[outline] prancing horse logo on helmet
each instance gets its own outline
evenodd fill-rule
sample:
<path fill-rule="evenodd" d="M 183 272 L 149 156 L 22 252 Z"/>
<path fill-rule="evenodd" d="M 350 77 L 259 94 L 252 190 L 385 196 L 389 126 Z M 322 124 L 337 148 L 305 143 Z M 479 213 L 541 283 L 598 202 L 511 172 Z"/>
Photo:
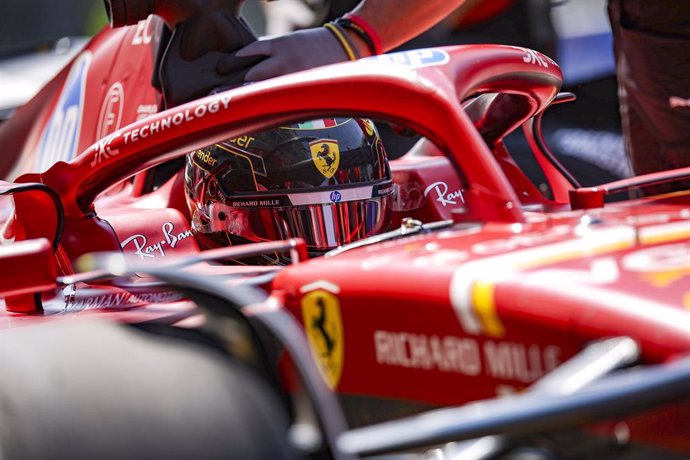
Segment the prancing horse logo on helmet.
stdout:
<path fill-rule="evenodd" d="M 327 178 L 332 178 L 339 166 L 340 154 L 337 140 L 329 139 L 319 139 L 309 143 L 313 161 L 318 171 Z"/>

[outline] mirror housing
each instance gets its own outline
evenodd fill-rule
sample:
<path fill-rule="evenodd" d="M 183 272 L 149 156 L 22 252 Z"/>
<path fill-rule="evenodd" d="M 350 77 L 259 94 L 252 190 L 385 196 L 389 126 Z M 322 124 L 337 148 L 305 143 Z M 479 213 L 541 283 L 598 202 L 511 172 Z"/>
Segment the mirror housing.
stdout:
<path fill-rule="evenodd" d="M 57 288 L 57 265 L 51 242 L 43 237 L 0 246 L 0 296 L 5 297 L 7 311 L 26 313 L 40 311 L 42 306 L 36 298 L 36 294 Z"/>

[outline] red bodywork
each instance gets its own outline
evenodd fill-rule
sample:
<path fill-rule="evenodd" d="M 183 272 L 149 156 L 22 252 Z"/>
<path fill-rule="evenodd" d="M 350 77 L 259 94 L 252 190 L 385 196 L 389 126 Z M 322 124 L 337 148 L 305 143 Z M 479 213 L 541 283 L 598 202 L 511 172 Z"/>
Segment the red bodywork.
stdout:
<path fill-rule="evenodd" d="M 643 363 L 662 362 L 690 350 L 690 195 L 683 193 L 599 205 L 608 187 L 578 191 L 534 148 L 554 197 L 546 199 L 511 160 L 501 137 L 547 108 L 561 87 L 559 66 L 541 54 L 518 47 L 480 45 L 422 50 L 323 68 L 231 90 L 164 111 L 151 82 L 159 25 L 154 19 L 129 28 L 102 31 L 73 63 L 0 129 L 0 142 L 5 148 L 3 170 L 9 179 L 2 194 L 13 194 L 13 184 L 44 184 L 56 193 L 64 210 L 64 232 L 54 256 L 59 276 L 75 274 L 75 261 L 86 253 L 121 250 L 151 264 L 201 251 L 190 230 L 181 171 L 155 191 L 147 190 L 150 168 L 202 145 L 300 119 L 338 114 L 355 114 L 388 119 L 413 128 L 429 140 L 391 164 L 400 202 L 392 223 L 395 228 L 405 216 L 428 222 L 452 220 L 444 229 L 383 242 L 285 267 L 276 275 L 269 292 L 301 320 L 327 382 L 342 395 L 355 423 L 390 417 L 431 406 L 460 404 L 512 391 L 522 390 L 597 338 L 626 335 L 641 343 Z M 37 274 L 36 290 L 44 290 L 42 314 L 35 297 L 22 290 L 9 293 L 0 327 L 5 328 L 88 310 L 126 321 L 160 320 L 173 323 L 192 314 L 192 305 L 142 279 L 55 287 Z M 58 224 L 56 209 L 45 192 L 31 190 L 14 193 L 15 208 L 3 208 L 4 240 L 54 239 Z M 655 438 L 649 429 L 633 435 L 690 451 L 682 411 L 677 411 Z M 210 274 L 253 274 L 275 270 L 267 267 L 203 267 Z M 13 265 L 11 245 L 0 269 L 4 277 L 31 272 L 31 267 Z M 79 97 L 77 112 L 66 103 L 70 87 Z M 506 99 L 471 99 L 479 94 L 507 94 Z M 71 132 L 64 120 L 74 120 L 80 128 Z M 74 83 L 78 65 L 85 66 L 78 84 Z M 610 185 L 611 190 L 625 188 L 628 182 Z M 43 241 L 39 254 L 51 255 Z"/>

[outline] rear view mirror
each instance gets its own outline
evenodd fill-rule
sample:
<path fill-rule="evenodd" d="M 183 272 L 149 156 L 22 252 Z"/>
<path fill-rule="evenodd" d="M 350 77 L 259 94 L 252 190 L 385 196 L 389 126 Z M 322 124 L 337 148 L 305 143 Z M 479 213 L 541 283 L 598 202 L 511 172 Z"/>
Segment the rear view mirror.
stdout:
<path fill-rule="evenodd" d="M 0 246 L 0 296 L 5 297 L 39 292 L 54 289 L 56 285 L 57 267 L 52 245 L 50 241 L 44 238 L 40 238 L 17 242 L 13 244 Z"/>

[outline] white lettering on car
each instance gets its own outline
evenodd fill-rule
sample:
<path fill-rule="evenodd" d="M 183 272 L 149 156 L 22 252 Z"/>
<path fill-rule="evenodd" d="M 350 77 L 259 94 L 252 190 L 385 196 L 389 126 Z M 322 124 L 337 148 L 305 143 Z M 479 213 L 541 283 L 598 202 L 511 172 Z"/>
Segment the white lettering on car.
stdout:
<path fill-rule="evenodd" d="M 209 103 L 201 104 L 192 109 L 188 109 L 183 112 L 178 112 L 135 129 L 125 132 L 121 135 L 123 144 L 130 144 L 159 133 L 171 128 L 193 120 L 202 118 L 209 113 L 216 113 L 220 108 L 227 109 L 232 97 L 225 96 L 220 99 Z M 92 168 L 109 158 L 118 154 L 120 150 L 111 146 L 114 140 L 121 136 L 118 134 L 112 134 L 98 141 L 92 149 L 94 157 L 90 163 Z"/>
<path fill-rule="evenodd" d="M 153 36 L 151 24 L 153 16 L 149 16 L 146 20 L 142 20 L 137 23 L 136 28 L 135 34 L 132 40 L 132 45 L 147 45 L 151 43 Z"/>
<path fill-rule="evenodd" d="M 95 295 L 91 296 L 87 295 L 81 297 L 79 296 L 68 302 L 66 310 L 71 312 L 84 310 L 106 308 L 129 308 L 143 304 L 154 303 L 165 303 L 174 302 L 183 299 L 183 294 L 171 291 L 161 291 L 159 292 L 147 292 L 135 293 L 125 292 L 101 295 Z"/>
<path fill-rule="evenodd" d="M 557 366 L 560 361 L 560 348 L 553 345 L 548 345 L 542 348 L 535 344 L 526 345 L 521 343 L 507 342 L 497 342 L 489 340 L 483 343 L 483 349 L 487 375 L 494 378 L 505 380 L 513 380 L 525 383 L 530 383 L 535 381 Z"/>
<path fill-rule="evenodd" d="M 101 139 L 96 143 L 94 147 L 95 151 L 95 155 L 93 159 L 90 164 L 93 167 L 105 159 L 116 155 L 120 152 L 117 148 L 113 148 L 111 145 L 115 139 L 119 137 L 118 133 L 113 133 Z"/>
<path fill-rule="evenodd" d="M 137 115 L 136 120 L 138 121 L 148 117 L 158 112 L 158 106 L 155 104 L 142 104 L 137 107 Z"/>
<path fill-rule="evenodd" d="M 436 200 L 444 206 L 451 205 L 457 205 L 459 200 L 461 204 L 465 202 L 461 191 L 459 190 L 454 192 L 448 193 L 449 188 L 448 184 L 442 181 L 431 183 L 424 191 L 424 196 L 428 196 L 433 191 L 436 196 Z"/>
<path fill-rule="evenodd" d="M 546 68 L 548 68 L 548 63 L 536 52 L 534 50 L 526 49 L 527 54 L 523 57 L 523 61 L 527 63 L 537 64 Z"/>
<path fill-rule="evenodd" d="M 522 58 L 523 62 L 540 66 L 545 68 L 549 68 L 549 63 L 556 65 L 554 61 L 549 58 L 549 57 L 528 48 L 514 46 L 516 47 L 512 47 L 519 50 L 524 53 Z"/>
<path fill-rule="evenodd" d="M 473 377 L 482 374 L 491 378 L 528 383 L 534 382 L 559 365 L 561 361 L 561 348 L 555 345 L 524 344 L 517 342 L 487 340 L 482 343 L 473 338 L 465 337 L 428 335 L 405 332 L 395 332 L 378 330 L 373 333 L 376 364 L 429 371 L 434 370 L 450 373 L 455 373 Z"/>
<path fill-rule="evenodd" d="M 134 247 L 134 253 L 142 259 L 150 258 L 154 258 L 158 256 L 165 257 L 166 255 L 165 248 L 174 249 L 181 240 L 192 237 L 192 230 L 186 230 L 182 232 L 175 232 L 174 223 L 167 222 L 162 225 L 161 230 L 163 236 L 162 240 L 149 244 L 148 237 L 142 234 L 136 234 L 122 241 L 121 246 L 124 251 L 131 243 Z"/>
<path fill-rule="evenodd" d="M 461 338 L 449 336 L 441 337 L 435 335 L 431 336 L 402 332 L 391 332 L 379 330 L 374 332 L 376 359 L 378 364 L 428 370 L 435 369 L 444 372 L 452 372 L 470 376 L 476 376 L 481 372 L 482 368 L 479 348 L 476 341 L 471 338 Z"/>
<path fill-rule="evenodd" d="M 98 126 L 96 131 L 98 138 L 104 137 L 120 128 L 124 106 L 124 90 L 123 85 L 119 82 L 115 82 L 110 87 L 102 103 L 99 118 Z"/>

